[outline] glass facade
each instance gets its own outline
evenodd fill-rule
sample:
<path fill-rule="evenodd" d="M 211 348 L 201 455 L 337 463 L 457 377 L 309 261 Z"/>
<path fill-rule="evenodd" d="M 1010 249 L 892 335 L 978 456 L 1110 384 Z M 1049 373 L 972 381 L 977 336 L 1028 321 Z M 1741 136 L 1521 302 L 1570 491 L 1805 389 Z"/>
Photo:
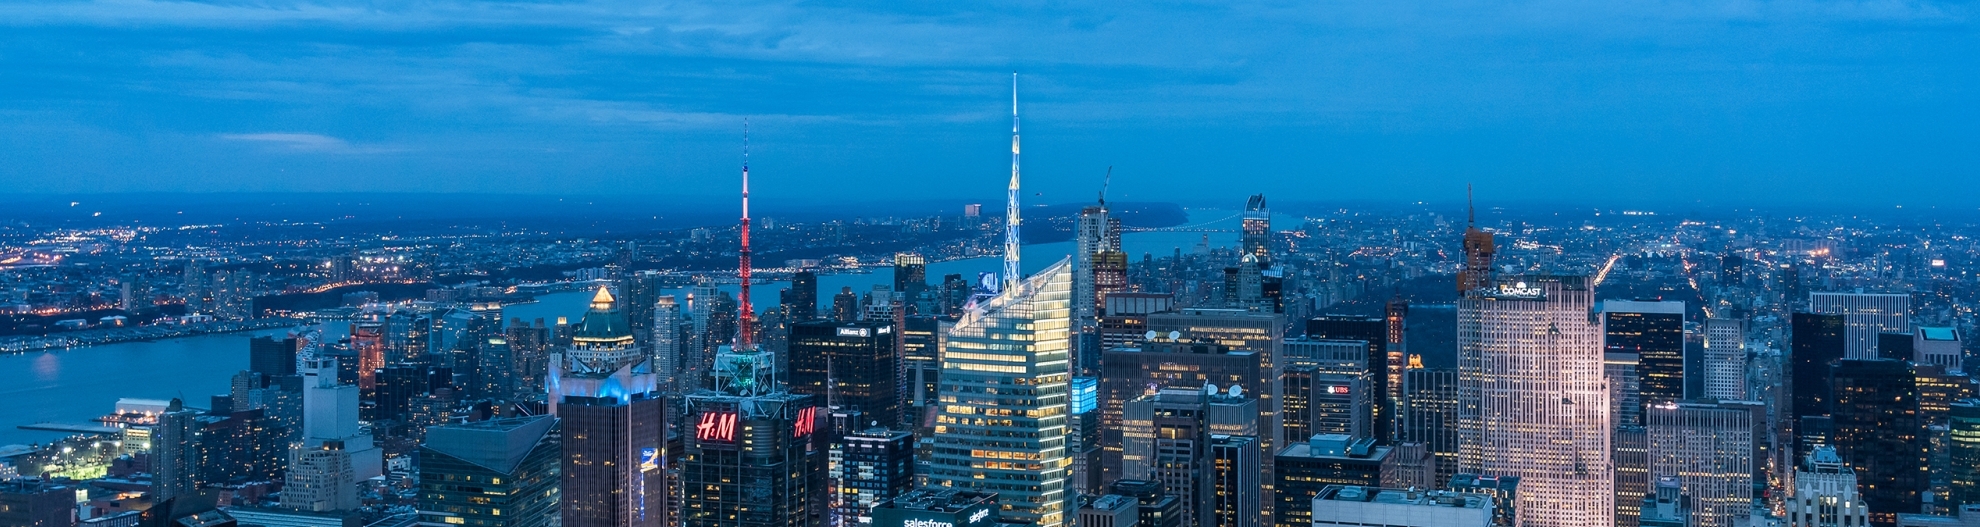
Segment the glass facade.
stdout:
<path fill-rule="evenodd" d="M 1072 291 L 1071 262 L 1062 261 L 978 304 L 953 327 L 945 344 L 937 413 L 928 481 L 931 485 L 998 493 L 1004 520 L 1053 527 L 1067 525 L 1071 460 L 1067 445 L 1068 433 Z"/>

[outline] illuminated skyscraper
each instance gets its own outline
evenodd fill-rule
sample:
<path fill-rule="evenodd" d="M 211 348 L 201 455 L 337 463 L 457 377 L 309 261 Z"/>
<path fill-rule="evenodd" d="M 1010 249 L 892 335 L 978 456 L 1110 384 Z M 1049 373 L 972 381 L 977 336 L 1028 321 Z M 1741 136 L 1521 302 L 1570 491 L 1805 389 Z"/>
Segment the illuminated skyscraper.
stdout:
<path fill-rule="evenodd" d="M 1403 424 L 1399 431 L 1402 442 L 1423 443 L 1434 458 L 1435 471 L 1432 482 L 1445 482 L 1457 474 L 1459 448 L 1458 433 L 1458 373 L 1455 369 L 1410 368 L 1404 373 L 1405 405 L 1403 412 Z"/>
<path fill-rule="evenodd" d="M 1980 504 L 1980 400 L 1967 399 L 1951 405 L 1949 413 L 1949 465 L 1948 476 L 1950 491 L 1949 495 L 1950 505 L 1956 509 L 1965 504 Z M 1851 481 L 1853 488 L 1854 476 L 1852 472 Z"/>
<path fill-rule="evenodd" d="M 998 493 L 1006 519 L 1046 527 L 1066 526 L 1071 504 L 1068 439 L 1072 282 L 1071 261 L 1063 260 L 1024 280 L 1012 280 L 999 295 L 981 301 L 950 330 L 944 351 L 940 391 L 941 406 L 936 419 L 928 479 L 929 485 Z"/>
<path fill-rule="evenodd" d="M 1495 476 L 1517 476 L 1522 480 L 1517 504 L 1526 525 L 1538 527 L 1605 526 L 1613 521 L 1613 473 L 1609 462 L 1611 425 L 1608 421 L 1608 391 L 1604 379 L 1600 329 L 1591 321 L 1592 293 L 1585 277 L 1532 276 L 1502 279 L 1492 287 L 1472 290 L 1458 303 L 1460 471 Z"/>
<path fill-rule="evenodd" d="M 1301 346 L 1303 342 L 1324 341 L 1360 341 L 1366 348 L 1361 357 L 1362 363 L 1351 369 L 1331 368 L 1328 373 L 1359 375 L 1365 377 L 1371 394 L 1366 397 L 1369 404 L 1373 428 L 1362 436 L 1376 439 L 1378 443 L 1391 444 L 1394 439 L 1392 428 L 1397 400 L 1388 396 L 1392 391 L 1387 373 L 1392 350 L 1389 349 L 1389 326 L 1387 318 L 1325 315 L 1307 320 L 1305 339 L 1286 343 L 1286 347 Z M 1292 364 L 1301 353 L 1288 349 L 1283 363 Z M 1298 436 L 1288 437 L 1288 442 L 1300 440 Z"/>
<path fill-rule="evenodd" d="M 1705 398 L 1743 400 L 1748 398 L 1746 377 L 1748 368 L 1744 343 L 1745 339 L 1745 322 L 1740 320 L 1714 318 L 1706 321 L 1705 330 L 1706 335 L 1704 361 Z M 1700 507 L 1697 514 L 1704 515 L 1709 512 Z"/>
<path fill-rule="evenodd" d="M 1692 497 L 1692 522 L 1697 527 L 1732 527 L 1736 518 L 1750 515 L 1753 501 L 1754 429 L 1751 410 L 1742 406 L 1722 406 L 1715 403 L 1681 402 L 1652 405 L 1648 415 L 1648 435 L 1649 473 L 1654 476 L 1677 476 L 1684 493 Z"/>
<path fill-rule="evenodd" d="M 1821 315 L 1805 313 L 1792 313 L 1788 376 L 1789 382 L 1787 387 L 1791 404 L 1787 413 L 1788 432 L 1795 446 L 1793 453 L 1798 458 L 1810 452 L 1807 439 L 1811 434 L 1826 435 L 1826 430 L 1808 430 L 1809 426 L 1817 423 L 1804 421 L 1824 419 L 1831 414 L 1835 396 L 1833 366 L 1844 358 L 1847 346 L 1845 338 L 1845 317 L 1840 315 Z"/>
<path fill-rule="evenodd" d="M 1911 333 L 1910 314 L 1910 296 L 1906 294 L 1885 294 L 1819 292 L 1810 294 L 1809 305 L 1811 313 L 1826 315 L 1841 315 L 1845 317 L 1845 359 L 1878 359 L 1877 342 L 1880 333 Z"/>
<path fill-rule="evenodd" d="M 1833 444 L 1843 461 L 1854 467 L 1873 525 L 1893 525 L 1896 514 L 1918 512 L 1923 502 L 1923 494 L 1928 488 L 1928 436 L 1923 418 L 1920 414 L 1915 374 L 1910 363 L 1896 360 L 1845 360 L 1833 367 L 1835 401 L 1832 415 L 1834 431 Z"/>
<path fill-rule="evenodd" d="M 1644 302 L 1611 300 L 1600 303 L 1603 350 L 1607 353 L 1634 353 L 1638 361 L 1634 369 L 1641 407 L 1623 410 L 1631 413 L 1627 421 L 1641 422 L 1646 408 L 1654 404 L 1685 399 L 1684 336 L 1684 303 L 1675 301 Z"/>
<path fill-rule="evenodd" d="M 561 516 L 565 525 L 593 525 L 605 527 L 657 527 L 667 524 L 667 483 L 662 463 L 665 453 L 665 400 L 651 362 L 635 343 L 628 315 L 602 285 L 592 299 L 590 309 L 574 328 L 571 347 L 552 355 L 547 385 L 549 411 L 562 419 L 563 447 Z"/>
<path fill-rule="evenodd" d="M 774 356 L 757 350 L 725 347 L 716 360 L 715 388 L 686 395 L 688 428 L 684 431 L 681 479 L 685 501 L 681 525 L 688 527 L 816 527 L 827 511 L 813 509 L 812 493 L 825 491 L 812 486 L 822 480 L 824 452 L 813 449 L 813 438 L 825 421 L 811 396 L 786 392 L 776 381 Z"/>
<path fill-rule="evenodd" d="M 1273 258 L 1271 253 L 1270 234 L 1271 223 L 1270 212 L 1265 196 L 1257 193 L 1248 199 L 1242 220 L 1241 254 L 1254 256 L 1260 268 L 1272 268 Z"/>
<path fill-rule="evenodd" d="M 791 286 L 784 301 L 785 316 L 786 322 L 799 322 L 811 320 L 817 318 L 818 299 L 817 278 L 816 273 L 810 270 L 800 270 L 792 274 Z"/>
<path fill-rule="evenodd" d="M 424 526 L 457 524 L 496 527 L 548 527 L 560 519 L 562 446 L 556 418 L 539 415 L 483 421 L 430 428 L 420 450 L 419 511 Z"/>
<path fill-rule="evenodd" d="M 653 363 L 653 368 L 658 377 L 659 389 L 664 392 L 672 392 L 679 389 L 682 372 L 682 351 L 684 347 L 683 328 L 680 307 L 673 295 L 662 295 L 656 297 L 651 325 L 652 331 L 650 356 Z"/>
<path fill-rule="evenodd" d="M 1183 525 L 1217 525 L 1210 520 L 1217 496 L 1214 488 L 1216 468 L 1210 457 L 1214 436 L 1256 436 L 1256 400 L 1243 397 L 1241 389 L 1212 393 L 1216 386 L 1192 389 L 1166 389 L 1128 401 L 1125 409 L 1123 470 L 1125 479 L 1160 481 L 1168 494 L 1183 498 Z M 1250 460 L 1255 477 L 1257 461 L 1255 454 Z M 1255 513 L 1257 505 L 1254 501 L 1249 509 Z"/>
<path fill-rule="evenodd" d="M 1246 393 L 1259 393 L 1272 385 L 1263 375 L 1258 354 L 1251 351 L 1233 350 L 1220 344 L 1168 338 L 1167 334 L 1160 334 L 1139 347 L 1111 349 L 1105 354 L 1106 370 L 1101 390 L 1099 406 L 1105 480 L 1121 478 L 1125 406 L 1128 401 L 1169 388 L 1199 390 L 1206 385 L 1241 388 Z"/>
<path fill-rule="evenodd" d="M 895 347 L 895 328 L 891 323 L 869 322 L 840 323 L 828 321 L 810 321 L 791 326 L 788 364 L 791 370 L 788 381 L 791 392 L 813 396 L 815 400 L 823 400 L 830 394 L 834 405 L 840 408 L 856 408 L 883 428 L 900 428 L 903 408 L 897 384 L 899 362 Z"/>
<path fill-rule="evenodd" d="M 907 305 L 912 306 L 919 300 L 922 293 L 927 287 L 926 269 L 927 265 L 925 257 L 917 253 L 898 253 L 894 256 L 893 279 L 893 290 L 904 294 Z"/>
<path fill-rule="evenodd" d="M 1848 527 L 1869 525 L 1867 504 L 1860 498 L 1856 471 L 1843 461 L 1831 445 L 1815 446 L 1803 460 L 1794 477 L 1795 492 L 1786 504 L 1788 525 L 1792 527 Z"/>

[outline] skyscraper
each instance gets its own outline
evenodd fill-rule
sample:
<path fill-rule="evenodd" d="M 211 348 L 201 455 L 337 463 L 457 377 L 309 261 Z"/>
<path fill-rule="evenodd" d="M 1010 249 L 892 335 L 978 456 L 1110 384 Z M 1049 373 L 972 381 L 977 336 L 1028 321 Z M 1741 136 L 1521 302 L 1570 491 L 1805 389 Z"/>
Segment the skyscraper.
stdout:
<path fill-rule="evenodd" d="M 1952 404 L 1949 413 L 1949 450 L 1948 461 L 1949 505 L 1956 509 L 1967 504 L 1980 504 L 1980 400 L 1968 399 Z M 1854 483 L 1853 473 L 1850 481 Z"/>
<path fill-rule="evenodd" d="M 1167 389 L 1129 401 L 1125 406 L 1123 472 L 1125 479 L 1158 481 L 1162 483 L 1168 494 L 1183 498 L 1182 521 L 1185 525 L 1212 525 L 1210 514 L 1215 501 L 1216 468 L 1211 457 L 1212 436 L 1256 435 L 1256 400 L 1244 398 L 1240 388 L 1225 392 L 1212 392 L 1217 387 L 1207 386 L 1199 389 Z M 1249 462 L 1258 463 L 1255 453 Z M 1249 510 L 1257 511 L 1255 502 Z"/>
<path fill-rule="evenodd" d="M 1259 527 L 1261 523 L 1261 502 L 1257 495 L 1262 483 L 1260 453 L 1257 436 L 1214 434 L 1208 438 L 1206 484 L 1208 488 L 1205 502 L 1200 512 L 1204 524 L 1220 527 Z"/>
<path fill-rule="evenodd" d="M 295 375 L 297 371 L 298 360 L 297 356 L 299 340 L 291 336 L 278 340 L 268 335 L 250 339 L 249 356 L 250 370 L 268 377 Z"/>
<path fill-rule="evenodd" d="M 1608 353 L 1633 353 L 1639 358 L 1635 369 L 1641 407 L 1631 410 L 1635 419 L 1640 420 L 1648 405 L 1685 399 L 1684 338 L 1684 303 L 1674 301 L 1645 302 L 1610 300 L 1601 303 L 1602 342 L 1603 350 Z"/>
<path fill-rule="evenodd" d="M 332 358 L 306 360 L 303 365 L 303 450 L 322 450 L 321 445 L 333 441 L 340 445 L 337 449 L 349 456 L 354 478 L 350 483 L 383 475 L 383 452 L 373 444 L 373 435 L 359 426 L 359 389 L 356 385 L 340 383 L 338 361 Z"/>
<path fill-rule="evenodd" d="M 1423 443 L 1434 458 L 1435 472 L 1432 481 L 1445 482 L 1457 474 L 1459 449 L 1458 430 L 1459 409 L 1458 371 L 1451 369 L 1411 368 L 1405 371 L 1404 384 L 1406 405 L 1403 411 L 1403 425 L 1400 430 L 1402 442 Z"/>
<path fill-rule="evenodd" d="M 593 525 L 607 527 L 657 527 L 666 524 L 667 481 L 661 462 L 665 453 L 665 398 L 658 390 L 658 378 L 642 349 L 635 342 L 627 314 L 605 287 L 599 287 L 586 314 L 573 329 L 571 346 L 552 356 L 547 384 L 549 412 L 561 419 L 563 434 L 563 461 L 561 467 L 561 517 L 564 525 Z"/>
<path fill-rule="evenodd" d="M 1494 287 L 1471 290 L 1459 304 L 1460 471 L 1521 478 L 1520 508 L 1527 524 L 1539 527 L 1590 526 L 1609 523 L 1613 517 L 1613 477 L 1609 457 L 1608 393 L 1604 379 L 1600 329 L 1591 322 L 1592 292 L 1584 277 L 1532 276 L 1500 280 Z"/>
<path fill-rule="evenodd" d="M 919 300 L 923 291 L 927 288 L 926 267 L 926 258 L 918 253 L 905 252 L 894 255 L 893 280 L 893 290 L 904 294 L 907 305 L 912 306 Z"/>
<path fill-rule="evenodd" d="M 873 509 L 902 495 L 911 489 L 914 481 L 914 436 L 906 432 L 874 428 L 847 434 L 831 443 L 828 467 L 829 489 L 833 518 L 826 524 L 834 527 L 845 526 L 871 525 Z"/>
<path fill-rule="evenodd" d="M 817 319 L 818 297 L 817 277 L 815 272 L 807 269 L 793 273 L 789 292 L 786 298 L 786 320 L 790 322 L 799 322 Z"/>
<path fill-rule="evenodd" d="M 1795 446 L 1793 453 L 1798 458 L 1807 454 L 1809 445 L 1803 439 L 1814 431 L 1804 429 L 1803 421 L 1812 418 L 1821 418 L 1831 414 L 1835 395 L 1832 367 L 1846 356 L 1847 342 L 1845 338 L 1845 318 L 1840 315 L 1823 315 L 1804 313 L 1792 313 L 1791 326 L 1788 384 L 1790 403 L 1787 422 L 1792 428 L 1789 432 Z"/>
<path fill-rule="evenodd" d="M 790 392 L 814 396 L 814 400 L 826 400 L 829 393 L 833 405 L 858 409 L 882 428 L 901 428 L 904 406 L 901 397 L 904 393 L 897 384 L 900 362 L 895 349 L 896 338 L 894 325 L 887 322 L 868 321 L 845 323 L 826 321 L 811 321 L 792 325 L 789 346 Z"/>
<path fill-rule="evenodd" d="M 1337 315 L 1325 315 L 1307 320 L 1304 340 L 1361 341 L 1366 349 L 1359 372 L 1366 374 L 1369 385 L 1372 430 L 1366 435 L 1385 445 L 1395 440 L 1392 431 L 1395 409 L 1400 400 L 1390 398 L 1392 390 L 1388 384 L 1389 342 L 1388 320 L 1380 317 L 1357 317 Z M 1295 342 L 1288 342 L 1287 347 L 1300 345 Z M 1295 352 L 1288 350 L 1286 355 L 1291 356 Z M 1333 373 L 1351 373 L 1346 371 L 1337 371 Z M 1287 441 L 1300 439 L 1294 436 Z"/>
<path fill-rule="evenodd" d="M 562 449 L 557 417 L 536 415 L 430 428 L 420 451 L 419 510 L 422 521 L 438 525 L 455 524 L 501 527 L 548 527 L 560 521 Z"/>
<path fill-rule="evenodd" d="M 1727 407 L 1707 402 L 1679 402 L 1653 404 L 1648 415 L 1648 436 L 1649 472 L 1652 476 L 1677 476 L 1684 493 L 1692 498 L 1692 519 L 1696 527 L 1732 527 L 1736 518 L 1750 515 L 1753 501 L 1754 430 L 1751 411 L 1744 407 Z"/>
<path fill-rule="evenodd" d="M 1270 234 L 1271 221 L 1269 208 L 1264 194 L 1255 194 L 1248 199 L 1241 223 L 1242 234 L 1240 250 L 1240 254 L 1254 256 L 1260 268 L 1272 268 L 1273 258 L 1271 253 Z"/>
<path fill-rule="evenodd" d="M 658 379 L 658 388 L 664 392 L 673 392 L 680 389 L 683 373 L 683 361 L 682 352 L 685 346 L 680 306 L 673 295 L 661 295 L 656 298 L 652 313 L 650 345 L 649 355 Z"/>
<path fill-rule="evenodd" d="M 290 509 L 315 512 L 352 511 L 361 505 L 357 490 L 357 480 L 352 456 L 341 441 L 332 440 L 322 442 L 314 446 L 298 448 L 292 451 L 281 498 L 282 507 Z"/>
<path fill-rule="evenodd" d="M 850 286 L 842 288 L 841 292 L 835 295 L 833 299 L 833 314 L 832 319 L 839 322 L 851 322 L 859 319 L 859 300 L 857 295 L 853 292 Z"/>
<path fill-rule="evenodd" d="M 156 499 L 161 500 L 194 493 L 199 486 L 200 456 L 198 441 L 197 412 L 186 409 L 180 399 L 174 398 L 169 403 L 165 411 L 158 416 L 152 439 L 150 459 L 153 466 L 152 494 Z"/>
<path fill-rule="evenodd" d="M 1908 362 L 1893 360 L 1863 360 L 1845 359 L 1833 367 L 1835 402 L 1831 416 L 1834 424 L 1833 444 L 1842 460 L 1854 468 L 1873 525 L 1895 525 L 1895 514 L 1918 512 L 1929 483 L 1927 469 L 1928 438 L 1923 420 L 1919 413 L 1915 374 Z"/>
<path fill-rule="evenodd" d="M 1068 393 L 1072 306 L 1072 270 L 1069 260 L 1063 260 L 1022 281 L 1012 280 L 998 295 L 981 302 L 951 328 L 944 352 L 940 394 L 943 404 L 937 416 L 928 482 L 933 485 L 998 493 L 1007 518 L 1044 527 L 1056 527 L 1067 524 L 1070 502 L 1067 443 L 1069 402 Z"/>
<path fill-rule="evenodd" d="M 1276 454 L 1274 487 L 1278 501 L 1274 508 L 1274 527 L 1298 527 L 1312 524 L 1311 509 L 1313 500 L 1327 487 L 1339 485 L 1364 486 L 1377 486 L 1385 479 L 1384 468 L 1390 468 L 1394 456 L 1392 447 L 1376 446 L 1373 439 L 1334 434 L 1312 435 L 1308 440 L 1293 443 Z"/>
<path fill-rule="evenodd" d="M 1716 399 L 1734 399 L 1743 400 L 1749 398 L 1747 387 L 1747 361 L 1745 347 L 1745 322 L 1741 320 L 1714 318 L 1706 321 L 1704 397 Z M 1700 509 L 1700 514 L 1707 514 L 1704 510 Z"/>
<path fill-rule="evenodd" d="M 1160 334 L 1139 347 L 1111 349 L 1107 352 L 1099 404 L 1105 480 L 1120 479 L 1126 403 L 1140 396 L 1156 393 L 1165 388 L 1198 390 L 1207 385 L 1241 388 L 1243 392 L 1255 394 L 1270 387 L 1262 371 L 1260 356 L 1252 351 L 1233 350 L 1220 344 L 1168 338 Z"/>
<path fill-rule="evenodd" d="M 1866 502 L 1860 498 L 1856 471 L 1842 460 L 1833 447 L 1822 445 L 1812 448 L 1799 466 L 1794 478 L 1795 492 L 1786 504 L 1786 518 L 1790 527 L 1847 527 L 1868 525 L 1868 511 Z"/>
<path fill-rule="evenodd" d="M 813 509 L 813 493 L 825 491 L 811 486 L 822 479 L 820 457 L 826 454 L 813 449 L 813 439 L 825 420 L 811 396 L 788 392 L 778 384 L 774 357 L 756 348 L 724 348 L 716 362 L 714 388 L 687 395 L 689 430 L 684 430 L 681 480 L 685 502 L 681 524 L 685 527 L 816 527 L 828 511 Z"/>
<path fill-rule="evenodd" d="M 1905 294 L 1886 294 L 1818 292 L 1810 294 L 1809 310 L 1813 313 L 1823 315 L 1842 315 L 1845 320 L 1845 359 L 1878 359 L 1877 340 L 1879 333 L 1911 333 L 1910 317 L 1910 296 Z"/>

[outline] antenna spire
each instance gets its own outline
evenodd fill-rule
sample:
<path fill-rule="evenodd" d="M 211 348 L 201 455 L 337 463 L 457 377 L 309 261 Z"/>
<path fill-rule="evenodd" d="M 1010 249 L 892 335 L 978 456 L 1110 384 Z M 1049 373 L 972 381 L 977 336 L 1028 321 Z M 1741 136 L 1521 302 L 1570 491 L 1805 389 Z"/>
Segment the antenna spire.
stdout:
<path fill-rule="evenodd" d="M 1475 224 L 1475 207 L 1473 203 L 1472 190 L 1472 185 L 1467 183 L 1467 212 L 1468 216 L 1467 223 L 1470 226 Z"/>
<path fill-rule="evenodd" d="M 742 214 L 740 226 L 740 253 L 739 272 L 740 280 L 738 326 L 738 349 L 746 350 L 754 348 L 754 314 L 750 299 L 751 277 L 750 220 L 749 209 L 748 129 L 748 122 L 745 118 L 743 131 L 742 192 Z"/>
<path fill-rule="evenodd" d="M 1099 204 L 1104 210 L 1105 204 L 1105 199 L 1107 191 L 1111 181 L 1111 171 L 1113 167 L 1109 166 L 1107 169 L 1106 174 L 1103 180 L 1103 185 L 1099 195 Z"/>
<path fill-rule="evenodd" d="M 1020 182 L 1019 157 L 1019 125 L 1017 99 L 1017 72 L 1012 73 L 1012 111 L 1013 123 L 1011 147 L 1011 177 L 1008 185 L 1005 247 L 1003 277 L 1003 289 L 1008 290 L 1015 288 L 1021 279 L 1019 267 L 1020 246 L 1019 229 L 1020 224 L 1019 199 Z"/>

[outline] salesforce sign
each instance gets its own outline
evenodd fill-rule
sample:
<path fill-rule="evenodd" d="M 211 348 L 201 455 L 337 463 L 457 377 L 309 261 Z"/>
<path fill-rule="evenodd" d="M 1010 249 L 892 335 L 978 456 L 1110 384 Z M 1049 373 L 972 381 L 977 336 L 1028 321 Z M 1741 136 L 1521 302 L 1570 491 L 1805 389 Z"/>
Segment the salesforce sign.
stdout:
<path fill-rule="evenodd" d="M 872 527 L 993 527 L 999 519 L 994 510 L 997 505 L 993 494 L 970 491 L 925 489 L 911 492 L 873 509 Z"/>

